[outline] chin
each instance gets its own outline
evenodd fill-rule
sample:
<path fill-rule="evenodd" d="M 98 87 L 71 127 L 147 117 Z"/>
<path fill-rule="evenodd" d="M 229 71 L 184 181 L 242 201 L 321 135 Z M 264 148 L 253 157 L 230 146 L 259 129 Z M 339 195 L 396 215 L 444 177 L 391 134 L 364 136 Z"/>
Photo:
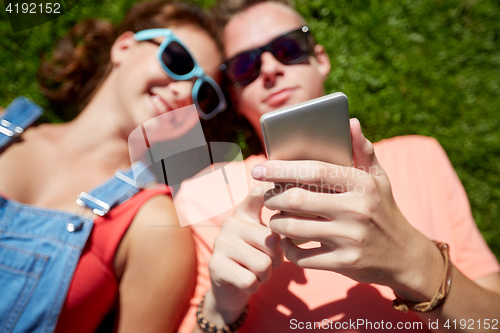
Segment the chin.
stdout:
<path fill-rule="evenodd" d="M 301 93 L 303 94 L 298 94 L 293 96 L 288 102 L 290 103 L 289 105 L 297 104 L 300 103 L 308 101 L 322 96 L 323 95 L 319 95 L 310 93 Z"/>
<path fill-rule="evenodd" d="M 288 99 L 282 103 L 278 105 L 270 107 L 266 113 L 269 112 L 277 110 L 290 106 L 303 102 L 307 101 L 309 99 L 304 99 L 299 97 L 301 96 L 292 96 L 292 97 Z"/>

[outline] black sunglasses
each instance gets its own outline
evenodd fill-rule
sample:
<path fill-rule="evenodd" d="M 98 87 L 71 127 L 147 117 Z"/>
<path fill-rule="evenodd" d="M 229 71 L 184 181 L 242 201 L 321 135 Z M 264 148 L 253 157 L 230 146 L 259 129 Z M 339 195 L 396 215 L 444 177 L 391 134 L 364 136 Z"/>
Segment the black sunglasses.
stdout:
<path fill-rule="evenodd" d="M 259 76 L 261 65 L 261 55 L 265 52 L 270 52 L 277 60 L 286 65 L 297 64 L 306 60 L 308 56 L 313 54 L 314 42 L 307 26 L 304 26 L 299 29 L 287 32 L 277 37 L 267 44 L 259 48 L 252 49 L 238 54 L 221 65 L 221 69 L 234 86 L 241 87 L 246 86 L 252 82 Z"/>

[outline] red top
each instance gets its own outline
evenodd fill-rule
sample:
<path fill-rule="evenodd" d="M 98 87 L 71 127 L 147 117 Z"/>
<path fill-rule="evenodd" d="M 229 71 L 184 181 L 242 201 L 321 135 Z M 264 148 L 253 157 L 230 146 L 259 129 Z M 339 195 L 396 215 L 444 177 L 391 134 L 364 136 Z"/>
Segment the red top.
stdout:
<path fill-rule="evenodd" d="M 93 332 L 97 329 L 104 318 L 114 307 L 118 292 L 118 281 L 114 271 L 114 257 L 121 240 L 139 209 L 145 202 L 155 195 L 164 194 L 170 194 L 170 189 L 142 190 L 130 199 L 112 210 L 105 217 L 97 217 L 94 221 L 94 226 L 76 268 L 55 332 L 70 332 L 74 333 L 83 332 Z"/>

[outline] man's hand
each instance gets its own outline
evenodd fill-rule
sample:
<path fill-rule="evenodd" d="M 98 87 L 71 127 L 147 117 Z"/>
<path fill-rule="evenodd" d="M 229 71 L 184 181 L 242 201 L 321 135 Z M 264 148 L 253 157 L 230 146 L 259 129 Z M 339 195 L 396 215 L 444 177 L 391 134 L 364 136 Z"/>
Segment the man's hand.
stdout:
<path fill-rule="evenodd" d="M 443 268 L 443 258 L 434 244 L 410 225 L 400 211 L 393 197 L 389 179 L 377 160 L 371 143 L 362 135 L 359 123 L 356 119 L 351 119 L 351 132 L 355 168 L 346 167 L 315 161 L 270 161 L 262 163 L 252 170 L 253 177 L 257 180 L 287 184 L 287 186 L 278 186 L 266 194 L 265 204 L 268 209 L 284 211 L 288 214 L 276 214 L 270 221 L 271 230 L 289 238 L 282 240 L 284 255 L 300 267 L 335 271 L 362 283 L 376 283 L 389 286 L 401 295 L 415 301 L 431 299 L 438 287 Z M 303 249 L 293 244 L 290 239 L 319 241 L 322 246 L 312 249 Z"/>

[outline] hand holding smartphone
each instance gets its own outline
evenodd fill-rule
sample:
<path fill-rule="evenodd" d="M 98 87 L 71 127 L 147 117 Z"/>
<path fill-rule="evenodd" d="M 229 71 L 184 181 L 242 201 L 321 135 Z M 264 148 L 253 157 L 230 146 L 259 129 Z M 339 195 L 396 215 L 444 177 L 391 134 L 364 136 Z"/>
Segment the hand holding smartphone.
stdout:
<path fill-rule="evenodd" d="M 315 160 L 343 166 L 353 166 L 353 161 L 347 96 L 341 92 L 332 94 L 271 112 L 264 115 L 260 119 L 267 155 L 270 160 Z M 293 240 L 296 245 L 304 242 L 299 240 Z M 318 216 L 303 215 L 299 216 L 316 218 Z"/>

